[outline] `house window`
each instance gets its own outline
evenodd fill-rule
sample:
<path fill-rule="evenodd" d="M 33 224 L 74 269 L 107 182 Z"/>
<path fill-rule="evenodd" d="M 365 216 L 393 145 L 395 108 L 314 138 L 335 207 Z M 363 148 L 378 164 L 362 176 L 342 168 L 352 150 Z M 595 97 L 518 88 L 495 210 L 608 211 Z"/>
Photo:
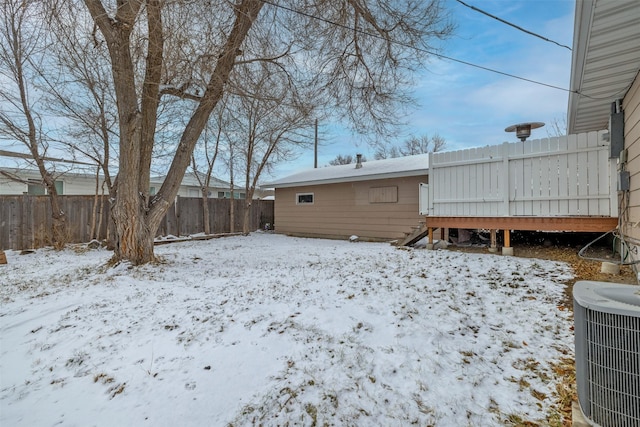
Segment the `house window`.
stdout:
<path fill-rule="evenodd" d="M 388 187 L 373 187 L 369 189 L 369 203 L 398 203 L 398 190 L 397 186 L 390 186 Z"/>
<path fill-rule="evenodd" d="M 312 193 L 297 193 L 296 196 L 296 204 L 313 204 L 314 202 L 314 194 Z"/>
<path fill-rule="evenodd" d="M 218 198 L 222 198 L 229 199 L 231 195 L 231 191 L 224 191 L 226 192 L 219 191 L 218 194 Z M 245 199 L 246 197 L 246 193 L 242 192 L 234 192 L 234 199 Z"/>
<path fill-rule="evenodd" d="M 39 180 L 33 179 L 29 179 L 29 183 L 26 185 L 28 186 L 27 191 L 27 195 L 44 195 L 48 194 L 44 185 Z M 54 184 L 58 195 L 63 195 L 63 181 L 55 181 Z"/>
<path fill-rule="evenodd" d="M 45 195 L 46 193 L 44 185 L 40 184 L 38 181 L 29 179 L 27 194 L 32 195 Z"/>

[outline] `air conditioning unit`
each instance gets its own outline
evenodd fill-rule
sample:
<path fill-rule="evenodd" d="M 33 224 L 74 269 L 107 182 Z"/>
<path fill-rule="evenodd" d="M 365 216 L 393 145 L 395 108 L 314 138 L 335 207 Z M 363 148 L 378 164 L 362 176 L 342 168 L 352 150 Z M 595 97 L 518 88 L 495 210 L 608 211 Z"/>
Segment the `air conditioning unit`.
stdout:
<path fill-rule="evenodd" d="M 640 427 L 640 286 L 588 281 L 579 281 L 573 287 L 574 306 L 576 375 L 578 398 L 582 412 L 586 419 L 595 426 L 608 427 Z"/>

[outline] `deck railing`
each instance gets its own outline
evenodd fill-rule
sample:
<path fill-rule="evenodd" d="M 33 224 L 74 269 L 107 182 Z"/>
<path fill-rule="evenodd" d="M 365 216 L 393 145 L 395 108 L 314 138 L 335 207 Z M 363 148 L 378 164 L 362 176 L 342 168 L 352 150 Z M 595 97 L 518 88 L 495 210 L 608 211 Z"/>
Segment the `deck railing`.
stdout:
<path fill-rule="evenodd" d="M 429 159 L 429 191 L 428 214 L 436 216 L 476 216 L 480 217 L 515 216 L 596 216 L 617 217 L 618 208 L 617 189 L 617 158 L 610 159 L 610 150 L 605 131 L 600 131 L 483 147 L 450 152 L 432 153 Z"/>

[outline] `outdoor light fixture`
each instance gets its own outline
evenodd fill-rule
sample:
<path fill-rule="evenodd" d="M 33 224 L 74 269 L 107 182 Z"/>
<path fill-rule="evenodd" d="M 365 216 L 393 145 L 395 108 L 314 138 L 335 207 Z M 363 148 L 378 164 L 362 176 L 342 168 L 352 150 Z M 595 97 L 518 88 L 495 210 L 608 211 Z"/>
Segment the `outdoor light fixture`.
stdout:
<path fill-rule="evenodd" d="M 505 132 L 516 132 L 516 136 L 522 141 L 525 141 L 531 134 L 531 130 L 544 126 L 544 123 L 540 122 L 532 122 L 528 123 L 523 123 L 510 126 L 505 128 Z"/>

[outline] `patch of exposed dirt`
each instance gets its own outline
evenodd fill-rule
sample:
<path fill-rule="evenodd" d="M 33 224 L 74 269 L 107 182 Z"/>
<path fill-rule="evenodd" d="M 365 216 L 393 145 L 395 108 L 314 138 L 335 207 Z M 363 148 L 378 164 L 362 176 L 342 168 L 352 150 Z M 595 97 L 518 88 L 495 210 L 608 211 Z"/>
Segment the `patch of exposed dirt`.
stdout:
<path fill-rule="evenodd" d="M 514 256 L 559 261 L 568 263 L 574 271 L 575 278 L 567 283 L 565 304 L 569 309 L 573 308 L 572 290 L 575 282 L 585 280 L 633 284 L 637 284 L 636 275 L 630 265 L 621 265 L 619 274 L 614 275 L 601 272 L 602 262 L 584 258 L 577 255 L 583 245 L 568 246 L 518 243 L 513 245 L 514 251 Z M 596 258 L 610 261 L 616 263 L 607 247 L 595 247 L 588 252 L 589 258 Z M 462 252 L 483 253 L 489 253 L 487 246 L 459 246 L 451 245 L 448 249 Z"/>
<path fill-rule="evenodd" d="M 602 266 L 602 261 L 582 258 L 578 254 L 580 248 L 550 247 L 521 247 L 513 250 L 519 256 L 561 261 L 570 264 L 575 274 L 575 279 L 569 282 L 566 290 L 567 296 L 566 304 L 572 308 L 572 292 L 573 284 L 578 281 L 585 280 L 633 284 L 637 284 L 637 280 L 636 275 L 630 265 L 621 265 L 619 274 L 614 275 L 601 272 Z M 599 251 L 596 249 L 590 254 L 590 258 L 611 259 L 611 262 L 616 262 L 607 250 L 602 249 Z"/>

